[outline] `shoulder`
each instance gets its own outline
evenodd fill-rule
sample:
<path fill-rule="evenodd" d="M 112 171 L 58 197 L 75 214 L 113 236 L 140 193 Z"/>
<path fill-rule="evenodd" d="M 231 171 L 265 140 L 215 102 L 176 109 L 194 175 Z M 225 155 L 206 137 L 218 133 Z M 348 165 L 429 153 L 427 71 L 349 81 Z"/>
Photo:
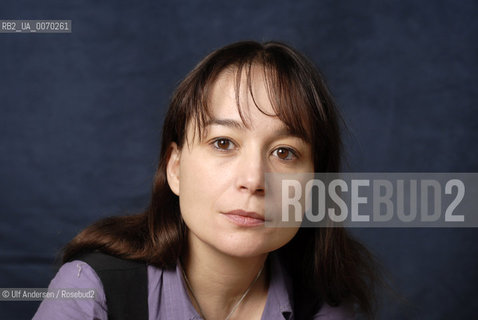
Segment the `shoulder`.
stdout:
<path fill-rule="evenodd" d="M 94 298 L 89 298 L 75 299 L 58 297 L 54 299 L 44 299 L 42 302 L 33 319 L 107 319 L 106 302 L 102 283 L 96 272 L 85 261 L 76 260 L 63 264 L 49 285 L 49 291 L 54 291 L 63 290 L 70 291 L 73 289 L 83 289 L 94 290 Z"/>
<path fill-rule="evenodd" d="M 33 319 L 107 319 L 109 312 L 120 314 L 126 314 L 130 312 L 136 312 L 144 318 L 148 318 L 148 303 L 153 311 L 158 307 L 158 302 L 151 298 L 161 292 L 163 269 L 139 262 L 121 259 L 97 252 L 80 256 L 75 260 L 64 264 L 59 270 L 49 286 L 50 291 L 58 288 L 77 289 L 87 289 L 94 290 L 95 294 L 94 299 L 43 300 Z M 110 305 L 113 309 L 108 311 L 106 300 L 116 302 Z M 135 303 L 135 308 L 131 308 L 131 304 Z M 131 303 L 122 303 L 126 300 Z"/>
<path fill-rule="evenodd" d="M 148 319 L 148 281 L 147 266 L 144 261 L 136 261 L 124 259 L 100 252 L 91 252 L 77 257 L 93 268 L 102 283 L 108 307 L 108 316 L 113 318 L 120 317 L 127 319 Z"/>

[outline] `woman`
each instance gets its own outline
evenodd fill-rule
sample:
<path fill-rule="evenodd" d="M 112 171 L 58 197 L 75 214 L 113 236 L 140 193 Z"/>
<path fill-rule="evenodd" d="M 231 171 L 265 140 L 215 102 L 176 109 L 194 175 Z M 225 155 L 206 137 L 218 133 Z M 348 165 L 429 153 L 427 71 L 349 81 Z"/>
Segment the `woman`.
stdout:
<path fill-rule="evenodd" d="M 94 300 L 44 300 L 34 319 L 76 318 L 105 319 L 118 304 L 108 297 L 109 285 L 102 286 L 101 270 L 81 261 L 83 253 L 99 251 L 128 261 L 138 261 L 147 263 L 147 302 L 149 319 L 311 319 L 325 317 L 329 319 L 351 319 L 357 311 L 373 317 L 373 287 L 374 273 L 371 256 L 364 247 L 350 238 L 342 228 L 268 228 L 264 226 L 265 172 L 290 173 L 319 172 L 335 172 L 339 170 L 341 144 L 336 107 L 323 79 L 310 62 L 292 48 L 278 42 L 239 42 L 213 52 L 201 61 L 180 84 L 174 94 L 164 123 L 159 167 L 155 176 L 151 202 L 147 210 L 139 215 L 104 219 L 82 231 L 64 249 L 63 264 L 49 288 L 93 288 L 98 291 Z"/>

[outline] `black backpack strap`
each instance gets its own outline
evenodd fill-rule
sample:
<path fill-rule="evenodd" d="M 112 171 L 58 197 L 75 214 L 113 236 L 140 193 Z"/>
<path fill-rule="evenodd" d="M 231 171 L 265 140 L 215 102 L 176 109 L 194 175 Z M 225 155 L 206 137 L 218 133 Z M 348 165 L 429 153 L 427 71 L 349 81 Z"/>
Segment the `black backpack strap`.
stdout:
<path fill-rule="evenodd" d="M 145 263 L 122 259 L 99 252 L 91 252 L 75 257 L 74 260 L 80 260 L 85 262 L 93 268 L 102 282 L 105 294 L 109 320 L 147 320 L 149 316 L 148 305 L 148 289 L 147 268 Z"/>

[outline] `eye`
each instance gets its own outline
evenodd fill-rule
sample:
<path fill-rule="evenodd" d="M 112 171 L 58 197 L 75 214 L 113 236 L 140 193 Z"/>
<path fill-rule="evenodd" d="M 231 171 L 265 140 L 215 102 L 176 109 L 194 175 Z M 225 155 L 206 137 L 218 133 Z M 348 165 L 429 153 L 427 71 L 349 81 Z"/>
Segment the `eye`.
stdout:
<path fill-rule="evenodd" d="M 233 150 L 235 146 L 233 142 L 230 140 L 226 138 L 218 138 L 213 141 L 213 146 L 217 149 L 224 151 Z"/>
<path fill-rule="evenodd" d="M 294 150 L 290 148 L 283 147 L 279 147 L 281 148 L 278 148 L 273 151 L 273 155 L 277 157 L 282 160 L 290 161 L 291 160 L 295 160 L 293 159 L 298 157 L 297 156 Z"/>

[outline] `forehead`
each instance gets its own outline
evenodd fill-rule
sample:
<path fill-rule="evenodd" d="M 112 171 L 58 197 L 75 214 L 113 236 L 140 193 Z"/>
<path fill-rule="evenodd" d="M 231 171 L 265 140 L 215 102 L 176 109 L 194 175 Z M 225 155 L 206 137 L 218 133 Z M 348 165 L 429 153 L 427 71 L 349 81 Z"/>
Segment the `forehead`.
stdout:
<path fill-rule="evenodd" d="M 200 141 L 208 134 L 208 124 L 211 124 L 211 120 L 220 119 L 231 119 L 248 129 L 258 126 L 266 127 L 270 130 L 280 130 L 305 141 L 310 141 L 310 128 L 308 124 L 311 118 L 308 111 L 308 107 L 301 94 L 300 86 L 289 77 L 271 67 L 256 63 L 229 66 L 214 75 L 205 82 L 191 105 L 192 110 L 186 124 L 185 142 L 198 137 Z"/>
<path fill-rule="evenodd" d="M 240 74 L 235 70 L 228 69 L 219 74 L 212 86 L 208 99 L 208 111 L 210 118 L 217 119 L 233 119 L 242 122 L 247 128 L 253 125 L 259 120 L 270 122 L 274 122 L 280 126 L 286 126 L 277 116 L 271 103 L 263 70 L 261 66 L 252 66 L 249 73 L 243 70 Z"/>

